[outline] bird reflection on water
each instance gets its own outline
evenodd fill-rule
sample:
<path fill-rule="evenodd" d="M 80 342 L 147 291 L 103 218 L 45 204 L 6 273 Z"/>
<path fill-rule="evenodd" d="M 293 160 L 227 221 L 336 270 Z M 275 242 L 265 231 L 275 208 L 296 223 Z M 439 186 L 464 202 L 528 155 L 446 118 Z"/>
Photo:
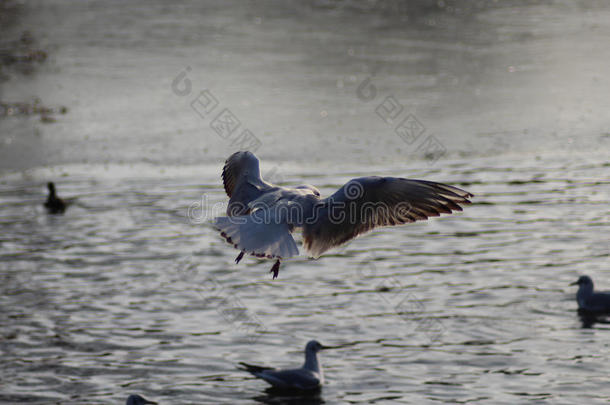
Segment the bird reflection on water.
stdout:
<path fill-rule="evenodd" d="M 593 327 L 596 323 L 603 324 L 610 324 L 610 314 L 597 314 L 581 310 L 578 310 L 578 314 L 583 328 L 588 329 Z"/>
<path fill-rule="evenodd" d="M 265 390 L 265 395 L 259 395 L 251 398 L 255 401 L 263 404 L 274 405 L 315 405 L 324 404 L 325 402 L 321 394 L 321 390 L 313 391 L 312 392 L 288 393 L 284 390 L 280 390 L 270 387 Z"/>

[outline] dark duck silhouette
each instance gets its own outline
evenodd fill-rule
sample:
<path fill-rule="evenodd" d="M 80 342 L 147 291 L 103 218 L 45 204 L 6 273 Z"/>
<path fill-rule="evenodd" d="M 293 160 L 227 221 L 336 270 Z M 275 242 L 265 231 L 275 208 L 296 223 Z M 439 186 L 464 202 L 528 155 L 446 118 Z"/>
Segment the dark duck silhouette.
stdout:
<path fill-rule="evenodd" d="M 56 214 L 63 213 L 68 205 L 61 198 L 57 197 L 54 183 L 50 181 L 47 185 L 49 193 L 46 201 L 44 205 L 48 212 L 52 214 Z"/>

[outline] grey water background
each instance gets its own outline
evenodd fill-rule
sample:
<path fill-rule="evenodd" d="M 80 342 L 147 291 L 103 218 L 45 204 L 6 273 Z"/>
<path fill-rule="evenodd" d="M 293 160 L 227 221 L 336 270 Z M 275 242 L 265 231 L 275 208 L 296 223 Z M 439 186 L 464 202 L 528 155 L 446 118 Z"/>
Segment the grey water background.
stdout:
<path fill-rule="evenodd" d="M 32 116 L 0 118 L 0 352 L 0 403 L 77 404 L 122 403 L 129 393 L 139 393 L 162 404 L 337 403 L 607 403 L 610 399 L 610 327 L 603 322 L 583 327 L 569 283 L 588 273 L 600 288 L 609 289 L 610 108 L 610 6 L 605 2 L 574 1 L 442 2 L 320 1 L 256 2 L 66 1 L 16 1 L 14 20 L 1 29 L 8 36 L 27 30 L 48 50 L 48 60 L 28 76 L 16 74 L 0 85 L 2 101 L 26 101 L 38 96 L 45 104 L 68 106 L 68 112 L 49 125 Z M 276 281 L 267 273 L 271 263 L 248 258 L 234 265 L 235 252 L 205 222 L 227 203 L 219 176 L 225 158 L 240 147 L 237 135 L 245 128 L 254 138 L 264 174 L 283 185 L 314 184 L 327 196 L 352 177 L 375 174 L 437 180 L 474 192 L 474 203 L 461 213 L 401 227 L 380 229 L 314 261 L 302 256 L 285 262 Z M 345 347 L 321 353 L 327 382 L 319 396 L 310 398 L 277 397 L 264 391 L 265 384 L 236 369 L 238 360 L 280 366 L 300 365 L 304 344 L 311 339 Z M 55 180 L 61 196 L 77 198 L 64 216 L 47 216 L 41 205 L 47 180 Z M 235 134 L 217 133 L 210 123 L 225 108 L 241 123 Z M 205 89 L 219 103 L 213 113 L 201 116 L 191 105 Z M 381 119 L 389 104 L 401 112 L 390 121 Z M 395 131 L 406 118 L 409 130 Z"/>

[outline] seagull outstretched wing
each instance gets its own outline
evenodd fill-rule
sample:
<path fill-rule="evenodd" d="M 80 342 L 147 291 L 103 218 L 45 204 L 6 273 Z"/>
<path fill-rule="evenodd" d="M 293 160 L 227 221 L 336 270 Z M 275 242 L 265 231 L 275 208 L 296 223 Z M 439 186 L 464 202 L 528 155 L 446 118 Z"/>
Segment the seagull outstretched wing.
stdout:
<path fill-rule="evenodd" d="M 461 210 L 460 204 L 469 204 L 470 193 L 455 187 L 435 182 L 400 178 L 372 176 L 352 179 L 331 196 L 318 202 L 312 211 L 312 216 L 306 220 L 303 229 L 304 247 L 314 257 L 318 257 L 330 248 L 340 245 L 356 237 L 377 227 L 398 225 L 425 219 L 429 217 Z"/>

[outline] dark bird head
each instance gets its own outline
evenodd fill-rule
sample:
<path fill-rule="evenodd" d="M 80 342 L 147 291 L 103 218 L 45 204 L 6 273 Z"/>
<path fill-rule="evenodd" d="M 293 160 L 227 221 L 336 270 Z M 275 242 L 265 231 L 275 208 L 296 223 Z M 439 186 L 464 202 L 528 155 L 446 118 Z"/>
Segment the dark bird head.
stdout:
<path fill-rule="evenodd" d="M 61 198 L 57 197 L 54 182 L 48 182 L 47 186 L 49 193 L 46 200 L 44 204 L 49 213 L 54 214 L 63 213 L 68 205 Z"/>
<path fill-rule="evenodd" d="M 139 395 L 135 394 L 132 394 L 134 395 L 131 395 L 127 398 L 126 405 L 142 405 L 151 404 L 156 405 L 157 403 L 146 399 Z"/>
<path fill-rule="evenodd" d="M 312 340 L 307 343 L 305 350 L 307 352 L 311 352 L 316 353 L 320 351 L 321 350 L 328 348 L 328 347 L 321 344 L 316 340 Z"/>
<path fill-rule="evenodd" d="M 578 285 L 581 287 L 591 287 L 592 290 L 593 286 L 593 282 L 592 279 L 588 276 L 584 275 L 585 276 L 580 276 L 577 281 L 570 284 L 571 285 Z"/>

